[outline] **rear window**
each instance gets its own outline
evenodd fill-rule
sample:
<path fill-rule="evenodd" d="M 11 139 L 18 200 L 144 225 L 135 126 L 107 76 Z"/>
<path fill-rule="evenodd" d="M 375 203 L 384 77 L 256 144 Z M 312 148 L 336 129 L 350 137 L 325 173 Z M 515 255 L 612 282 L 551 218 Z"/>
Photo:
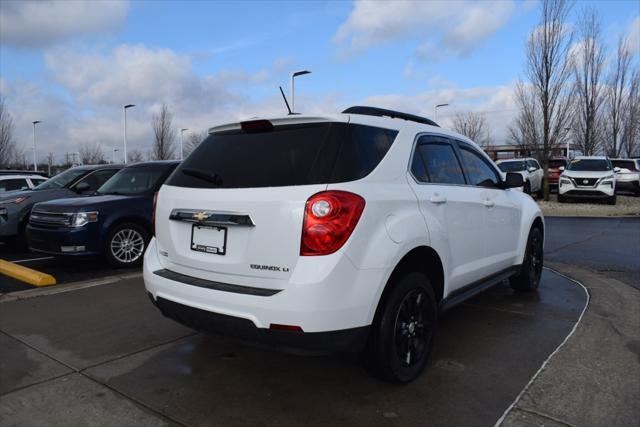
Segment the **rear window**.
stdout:
<path fill-rule="evenodd" d="M 166 185 L 201 188 L 248 188 L 305 185 L 344 182 L 356 180 L 365 177 L 378 165 L 391 146 L 397 134 L 394 130 L 354 124 L 338 123 L 308 123 L 300 125 L 277 126 L 270 131 L 251 133 L 236 131 L 210 134 L 176 170 L 167 181 Z"/>
<path fill-rule="evenodd" d="M 634 160 L 612 160 L 612 163 L 614 167 L 618 167 L 622 169 L 627 169 L 630 171 L 638 171 Z"/>

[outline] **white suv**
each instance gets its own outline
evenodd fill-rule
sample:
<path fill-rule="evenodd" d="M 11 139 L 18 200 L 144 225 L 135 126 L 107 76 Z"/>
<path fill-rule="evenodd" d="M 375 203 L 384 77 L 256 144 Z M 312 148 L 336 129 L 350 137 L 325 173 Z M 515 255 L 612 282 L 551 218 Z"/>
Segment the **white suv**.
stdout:
<path fill-rule="evenodd" d="M 520 159 L 513 159 L 499 160 L 497 164 L 501 171 L 505 173 L 510 172 L 515 172 L 519 173 L 523 176 L 525 183 L 523 189 L 524 193 L 531 194 L 535 193 L 539 197 L 543 197 L 543 178 L 544 176 L 543 171 L 536 159 L 530 158 L 522 158 Z"/>
<path fill-rule="evenodd" d="M 564 172 L 560 176 L 558 190 L 558 202 L 562 203 L 567 201 L 568 198 L 601 199 L 606 200 L 608 204 L 615 205 L 616 201 L 615 191 L 616 185 L 616 180 L 614 172 L 614 168 L 609 158 L 602 156 L 579 156 L 571 161 Z"/>
<path fill-rule="evenodd" d="M 163 314 L 195 329 L 252 343 L 300 352 L 363 350 L 368 366 L 388 380 L 409 382 L 422 371 L 429 355 L 439 312 L 507 278 L 516 290 L 536 290 L 542 270 L 544 220 L 536 203 L 528 196 L 511 188 L 523 186 L 522 175 L 509 173 L 504 182 L 499 171 L 487 155 L 466 137 L 442 129 L 428 119 L 370 107 L 353 107 L 336 116 L 293 116 L 236 123 L 210 129 L 209 135 L 177 169 L 158 192 L 155 207 L 155 234 L 144 257 L 144 282 L 151 299 Z"/>
<path fill-rule="evenodd" d="M 636 195 L 640 195 L 640 159 L 611 159 L 614 168 L 616 180 L 616 191 L 628 191 L 632 192 Z"/>

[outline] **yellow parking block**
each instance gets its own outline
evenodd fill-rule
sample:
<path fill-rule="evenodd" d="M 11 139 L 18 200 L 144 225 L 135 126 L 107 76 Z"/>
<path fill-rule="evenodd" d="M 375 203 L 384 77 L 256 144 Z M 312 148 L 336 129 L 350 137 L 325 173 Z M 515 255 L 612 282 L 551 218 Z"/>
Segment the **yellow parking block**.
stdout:
<path fill-rule="evenodd" d="M 38 287 L 54 285 L 56 284 L 56 280 L 52 275 L 40 272 L 5 260 L 0 259 L 0 273 L 18 280 Z"/>

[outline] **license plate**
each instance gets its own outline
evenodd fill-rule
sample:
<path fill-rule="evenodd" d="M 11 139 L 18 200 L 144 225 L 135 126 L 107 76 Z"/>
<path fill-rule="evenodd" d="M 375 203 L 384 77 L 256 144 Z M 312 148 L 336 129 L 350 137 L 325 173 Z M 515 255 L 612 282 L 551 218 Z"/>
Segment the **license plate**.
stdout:
<path fill-rule="evenodd" d="M 221 255 L 226 255 L 227 227 L 221 227 L 195 224 L 192 226 L 191 243 L 191 249 L 195 251 Z"/>

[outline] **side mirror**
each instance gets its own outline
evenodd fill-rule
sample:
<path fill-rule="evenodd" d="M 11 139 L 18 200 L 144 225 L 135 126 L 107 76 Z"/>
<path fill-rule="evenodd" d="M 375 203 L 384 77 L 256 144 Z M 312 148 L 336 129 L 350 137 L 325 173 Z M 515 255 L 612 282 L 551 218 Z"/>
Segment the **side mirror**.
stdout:
<path fill-rule="evenodd" d="M 559 169 L 559 170 L 563 172 L 564 170 L 565 172 L 565 167 L 564 166 L 560 166 Z"/>
<path fill-rule="evenodd" d="M 615 173 L 619 173 L 621 170 L 621 168 L 619 167 L 614 167 L 614 171 Z"/>
<path fill-rule="evenodd" d="M 534 167 L 533 167 L 529 167 L 528 170 L 530 173 L 534 172 L 538 169 Z"/>
<path fill-rule="evenodd" d="M 504 187 L 507 188 L 514 188 L 523 187 L 524 185 L 524 180 L 523 176 L 519 173 L 508 172 L 505 179 L 504 183 Z"/>
<path fill-rule="evenodd" d="M 90 190 L 90 186 L 89 184 L 85 182 L 81 182 L 74 187 L 74 190 L 78 193 L 82 193 L 87 191 Z"/>

